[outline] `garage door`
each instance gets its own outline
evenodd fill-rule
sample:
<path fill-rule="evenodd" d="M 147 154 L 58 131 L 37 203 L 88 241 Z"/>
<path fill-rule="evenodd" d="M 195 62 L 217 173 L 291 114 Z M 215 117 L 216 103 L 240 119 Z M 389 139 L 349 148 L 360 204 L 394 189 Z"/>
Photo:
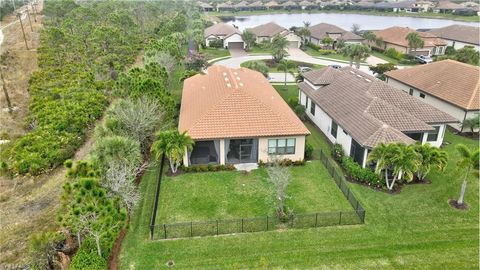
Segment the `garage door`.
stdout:
<path fill-rule="evenodd" d="M 243 44 L 245 43 L 241 42 L 229 42 L 228 44 L 228 48 L 231 49 L 243 49 Z"/>
<path fill-rule="evenodd" d="M 289 41 L 288 43 L 288 47 L 291 48 L 298 48 L 299 46 L 299 42 L 297 41 Z"/>

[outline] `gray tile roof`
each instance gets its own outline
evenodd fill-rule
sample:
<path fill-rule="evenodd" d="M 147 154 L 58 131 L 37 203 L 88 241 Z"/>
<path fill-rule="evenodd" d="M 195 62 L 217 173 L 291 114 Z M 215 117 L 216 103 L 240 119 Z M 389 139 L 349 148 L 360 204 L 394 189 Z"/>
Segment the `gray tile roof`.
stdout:
<path fill-rule="evenodd" d="M 324 85 L 317 90 L 313 89 L 307 82 L 300 83 L 298 87 L 326 113 L 343 128 L 360 144 L 366 147 L 371 148 L 382 142 L 387 143 L 395 141 L 411 144 L 413 140 L 403 133 L 434 131 L 430 124 L 450 123 L 457 122 L 453 117 L 423 102 L 418 100 L 367 74 L 355 69 L 348 67 L 336 70 L 330 67 L 305 73 L 304 78 L 316 86 Z"/>
<path fill-rule="evenodd" d="M 428 32 L 442 38 L 476 45 L 480 45 L 480 27 L 476 26 L 469 26 L 456 24 L 440 28 L 432 29 Z"/>
<path fill-rule="evenodd" d="M 337 26 L 331 24 L 325 23 L 320 23 L 309 27 L 310 32 L 310 36 L 319 40 L 320 40 L 325 37 L 326 37 L 330 34 L 339 34 L 341 35 L 341 39 L 346 40 L 363 40 L 363 38 L 351 32 L 345 30 Z"/>

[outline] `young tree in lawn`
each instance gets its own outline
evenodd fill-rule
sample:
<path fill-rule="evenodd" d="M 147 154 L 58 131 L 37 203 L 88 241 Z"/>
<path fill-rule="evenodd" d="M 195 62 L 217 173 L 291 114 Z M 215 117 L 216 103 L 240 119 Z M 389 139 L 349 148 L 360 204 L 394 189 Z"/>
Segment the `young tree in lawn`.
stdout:
<path fill-rule="evenodd" d="M 407 33 L 406 39 L 408 42 L 409 47 L 413 50 L 414 54 L 416 54 L 416 50 L 419 48 L 421 48 L 424 46 L 424 42 L 420 35 L 416 32 L 412 32 L 408 34 Z"/>
<path fill-rule="evenodd" d="M 246 49 L 247 51 L 254 46 L 256 41 L 256 37 L 254 33 L 249 30 L 244 30 L 242 34 L 242 38 L 246 45 Z"/>
<path fill-rule="evenodd" d="M 156 140 L 152 145 L 151 149 L 155 155 L 157 160 L 161 159 L 162 154 L 166 155 L 169 161 L 170 166 L 172 173 L 176 173 L 181 163 L 186 152 L 191 151 L 193 148 L 194 142 L 185 132 L 181 133 L 177 130 L 173 130 L 169 131 L 158 132 Z"/>
<path fill-rule="evenodd" d="M 458 168 L 460 168 L 464 173 L 464 177 L 459 198 L 457 201 L 457 205 L 464 205 L 464 197 L 467 185 L 467 181 L 469 176 L 474 175 L 478 181 L 480 165 L 480 149 L 478 148 L 470 150 L 468 147 L 462 144 L 456 145 L 457 152 L 460 154 L 460 159 L 457 164 Z"/>
<path fill-rule="evenodd" d="M 396 70 L 398 68 L 392 63 L 381 63 L 374 66 L 369 66 L 369 70 L 376 74 L 376 77 L 382 80 L 385 80 L 386 78 L 384 74 L 384 73 L 392 70 Z"/>
<path fill-rule="evenodd" d="M 286 166 L 281 166 L 279 160 L 274 160 L 271 165 L 266 168 L 269 178 L 269 179 L 273 184 L 275 189 L 276 199 L 276 208 L 277 215 L 280 219 L 284 219 L 286 217 L 285 200 L 288 198 L 287 193 L 287 188 L 291 178 L 290 168 Z"/>
<path fill-rule="evenodd" d="M 288 72 L 290 69 L 295 67 L 295 66 L 294 62 L 287 60 L 283 59 L 285 60 L 280 61 L 277 67 L 277 69 L 284 71 L 285 76 L 284 85 L 285 90 L 287 87 L 287 76 Z"/>
<path fill-rule="evenodd" d="M 288 42 L 285 37 L 279 36 L 281 35 L 276 35 L 273 39 L 270 46 L 271 46 L 273 58 L 277 63 L 284 59 L 284 58 L 287 54 L 286 47 L 287 49 Z"/>
<path fill-rule="evenodd" d="M 367 46 L 363 44 L 347 44 L 342 50 L 343 55 L 348 56 L 350 60 L 350 66 L 352 66 L 354 61 L 357 69 L 361 68 L 360 67 L 360 62 L 367 58 L 370 55 L 371 49 Z"/>
<path fill-rule="evenodd" d="M 423 181 L 433 167 L 440 171 L 443 171 L 448 161 L 448 156 L 446 152 L 436 147 L 433 147 L 429 144 L 422 144 L 418 143 L 413 146 L 413 148 L 418 154 L 419 160 L 419 164 L 418 169 L 416 173 L 418 179 Z"/>
<path fill-rule="evenodd" d="M 474 133 L 475 130 L 480 128 L 480 114 L 478 113 L 476 113 L 473 117 L 466 119 L 462 122 L 461 127 L 461 132 L 465 131 L 464 130 L 464 129 L 468 129 L 472 132 L 470 133 Z"/>
<path fill-rule="evenodd" d="M 325 36 L 327 37 L 322 38 L 321 43 L 327 47 L 327 48 L 331 48 L 331 46 L 334 42 L 334 41 L 331 37 Z"/>

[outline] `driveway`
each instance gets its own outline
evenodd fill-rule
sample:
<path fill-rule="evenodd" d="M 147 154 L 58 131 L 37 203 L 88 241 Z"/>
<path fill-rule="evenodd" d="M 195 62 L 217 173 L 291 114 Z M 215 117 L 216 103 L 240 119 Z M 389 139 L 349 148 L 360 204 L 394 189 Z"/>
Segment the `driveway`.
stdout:
<path fill-rule="evenodd" d="M 285 82 L 285 73 L 270 73 L 268 74 L 269 78 L 269 82 L 273 83 L 282 82 L 282 83 Z M 287 83 L 295 82 L 295 76 L 290 73 L 287 73 L 287 75 L 286 79 Z"/>
<path fill-rule="evenodd" d="M 240 48 L 229 48 L 229 51 L 232 58 L 247 56 L 247 54 L 245 50 Z"/>
<path fill-rule="evenodd" d="M 326 66 L 333 65 L 345 66 L 349 66 L 348 63 L 316 58 L 309 55 L 299 49 L 295 48 L 289 48 L 288 51 L 289 55 L 287 59 L 299 62 L 303 62 L 313 64 Z M 272 55 L 247 55 L 245 56 L 233 57 L 213 63 L 216 65 L 223 65 L 227 67 L 234 68 L 239 68 L 241 63 L 254 60 L 259 60 L 272 59 Z M 367 68 L 369 67 L 361 64 L 360 70 L 368 74 L 372 75 L 372 72 Z"/>

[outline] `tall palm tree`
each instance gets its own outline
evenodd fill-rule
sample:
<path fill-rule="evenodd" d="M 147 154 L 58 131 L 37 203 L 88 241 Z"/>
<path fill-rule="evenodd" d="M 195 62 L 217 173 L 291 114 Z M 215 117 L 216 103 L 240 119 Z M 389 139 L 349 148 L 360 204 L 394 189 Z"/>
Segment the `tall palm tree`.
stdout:
<path fill-rule="evenodd" d="M 416 32 L 412 32 L 408 34 L 407 33 L 406 39 L 410 48 L 413 49 L 413 50 L 416 55 L 416 52 L 417 48 L 421 48 L 424 46 L 424 42 L 420 35 Z"/>
<path fill-rule="evenodd" d="M 418 143 L 414 145 L 414 149 L 419 155 L 419 165 L 416 174 L 419 180 L 423 180 L 433 167 L 439 170 L 439 171 L 443 171 L 448 161 L 448 156 L 446 152 L 436 147 L 433 147 L 429 144 L 422 144 Z"/>
<path fill-rule="evenodd" d="M 166 155 L 169 161 L 170 166 L 172 173 L 176 173 L 181 163 L 186 152 L 193 150 L 194 141 L 185 132 L 181 133 L 177 130 L 172 130 L 168 131 L 159 132 L 155 141 L 152 145 L 151 150 L 154 153 L 157 160 L 160 160 L 162 153 Z"/>
<path fill-rule="evenodd" d="M 464 174 L 464 179 L 461 188 L 459 199 L 457 201 L 457 205 L 464 205 L 464 197 L 467 185 L 467 179 L 472 173 L 476 176 L 478 181 L 478 177 L 480 166 L 480 149 L 471 150 L 464 145 L 459 143 L 456 148 L 461 157 L 457 164 L 458 167 L 462 169 L 465 173 Z"/>
<path fill-rule="evenodd" d="M 365 59 L 370 55 L 371 49 L 367 46 L 363 44 L 350 44 L 341 49 L 343 55 L 348 56 L 350 60 L 350 66 L 352 66 L 354 61 L 357 69 L 361 68 L 360 67 L 360 62 Z"/>
<path fill-rule="evenodd" d="M 374 44 L 377 39 L 376 35 L 371 31 L 366 31 L 363 35 L 364 39 L 368 41 L 368 44 L 370 47 L 373 42 Z"/>
<path fill-rule="evenodd" d="M 295 66 L 294 62 L 287 60 L 283 59 L 285 60 L 280 61 L 280 62 L 277 67 L 277 69 L 284 71 L 285 75 L 284 87 L 286 90 L 287 86 L 286 87 L 287 80 L 287 76 L 288 72 L 290 69 L 295 67 Z"/>
<path fill-rule="evenodd" d="M 383 170 L 387 170 L 388 168 L 389 150 L 390 152 L 389 146 L 383 143 L 380 143 L 374 148 L 372 150 L 369 154 L 367 162 L 370 163 L 375 163 L 375 173 L 379 174 L 380 175 Z"/>

